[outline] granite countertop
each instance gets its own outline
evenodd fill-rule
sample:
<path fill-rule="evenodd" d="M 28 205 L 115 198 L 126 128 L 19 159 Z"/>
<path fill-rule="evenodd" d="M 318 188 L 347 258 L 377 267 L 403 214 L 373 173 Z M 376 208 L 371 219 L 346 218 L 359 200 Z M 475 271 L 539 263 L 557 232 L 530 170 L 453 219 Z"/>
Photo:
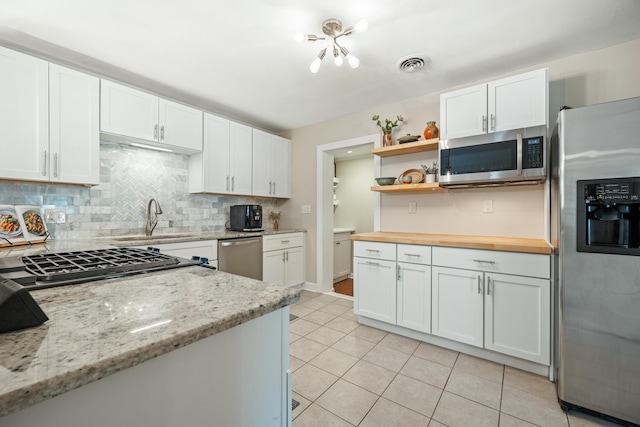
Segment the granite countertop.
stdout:
<path fill-rule="evenodd" d="M 299 299 L 299 290 L 272 285 L 255 280 L 195 266 L 119 278 L 30 291 L 50 319 L 40 326 L 19 331 L 0 334 L 0 416 L 6 415 L 187 345 L 291 304 Z M 70 248 L 79 248 L 77 243 Z"/>
<path fill-rule="evenodd" d="M 550 244 L 542 239 L 518 238 L 514 238 L 491 236 L 479 236 L 444 234 L 434 234 L 391 232 L 372 232 L 368 233 L 352 234 L 351 239 L 356 240 L 382 242 L 414 244 L 451 247 L 463 248 L 496 250 L 527 253 L 544 254 L 552 254 L 552 248 Z"/>

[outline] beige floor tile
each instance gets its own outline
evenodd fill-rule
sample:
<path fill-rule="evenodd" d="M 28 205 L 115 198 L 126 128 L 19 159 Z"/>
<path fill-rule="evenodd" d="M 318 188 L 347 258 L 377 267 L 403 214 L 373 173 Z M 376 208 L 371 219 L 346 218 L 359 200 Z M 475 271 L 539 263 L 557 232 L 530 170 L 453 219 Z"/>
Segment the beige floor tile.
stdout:
<path fill-rule="evenodd" d="M 301 319 L 321 325 L 325 324 L 337 317 L 336 315 L 327 313 L 319 310 L 317 310 L 301 318 Z"/>
<path fill-rule="evenodd" d="M 411 355 L 416 350 L 420 343 L 420 341 L 398 335 L 393 333 L 389 333 L 381 340 L 379 344 Z"/>
<path fill-rule="evenodd" d="M 408 354 L 386 347 L 379 345 L 377 345 L 362 358 L 362 359 L 386 368 L 395 372 L 399 372 L 410 357 Z"/>
<path fill-rule="evenodd" d="M 289 342 L 290 344 L 301 338 L 303 336 L 295 334 L 290 332 L 289 335 Z"/>
<path fill-rule="evenodd" d="M 330 303 L 330 302 L 320 299 L 322 297 L 317 297 L 312 299 L 306 300 L 300 304 L 306 307 L 311 308 L 316 310 Z"/>
<path fill-rule="evenodd" d="M 389 427 L 393 426 L 412 427 L 427 427 L 429 424 L 429 418 L 395 403 L 384 398 L 380 398 L 358 427 Z"/>
<path fill-rule="evenodd" d="M 376 343 L 380 342 L 387 334 L 387 332 L 364 325 L 360 325 L 350 333 L 354 336 Z"/>
<path fill-rule="evenodd" d="M 429 422 L 429 427 L 448 427 L 443 424 L 435 420 L 431 419 L 430 424 Z"/>
<path fill-rule="evenodd" d="M 322 326 L 321 327 L 313 331 L 306 335 L 306 339 L 307 338 L 325 345 L 330 346 L 334 344 L 346 335 L 346 333 L 338 331 Z"/>
<path fill-rule="evenodd" d="M 427 343 L 421 343 L 416 350 L 412 355 L 425 359 L 447 366 L 453 367 L 455 363 L 459 353 L 455 351 L 447 349 Z"/>
<path fill-rule="evenodd" d="M 301 317 L 302 317 L 309 314 L 314 311 L 316 311 L 316 309 L 304 306 L 303 304 L 295 304 L 290 307 L 290 313 L 296 316 Z"/>
<path fill-rule="evenodd" d="M 312 404 L 293 421 L 292 426 L 295 427 L 353 427 L 352 425 L 326 410 L 315 404 Z"/>
<path fill-rule="evenodd" d="M 546 377 L 527 372 L 517 369 L 511 367 L 505 366 L 504 379 L 503 384 L 508 387 L 516 388 L 529 393 L 555 401 L 557 401 L 557 392 L 555 384 Z"/>
<path fill-rule="evenodd" d="M 588 414 L 576 411 L 572 411 L 568 413 L 569 423 L 570 427 L 620 427 L 619 424 L 604 420 Z"/>
<path fill-rule="evenodd" d="M 291 355 L 306 362 L 308 362 L 317 356 L 329 347 L 303 337 L 295 342 L 289 345 L 290 355 Z"/>
<path fill-rule="evenodd" d="M 452 368 L 427 360 L 416 357 L 410 357 L 406 363 L 402 368 L 400 373 L 407 376 L 421 381 L 442 389 L 444 388 L 451 372 Z"/>
<path fill-rule="evenodd" d="M 346 319 L 342 317 L 338 317 L 323 325 L 325 326 L 345 333 L 349 333 L 359 326 L 357 322 L 353 320 Z"/>
<path fill-rule="evenodd" d="M 347 335 L 331 347 L 337 350 L 342 351 L 358 358 L 361 358 L 373 348 L 376 345 L 370 341 L 369 341 L 355 337 L 350 335 Z"/>
<path fill-rule="evenodd" d="M 360 360 L 343 376 L 344 379 L 357 385 L 369 391 L 378 395 L 381 395 L 395 377 L 397 373 L 366 361 Z"/>
<path fill-rule="evenodd" d="M 319 311 L 322 311 L 327 313 L 336 315 L 340 315 L 348 311 L 352 310 L 352 308 L 336 303 L 338 302 L 334 302 L 320 308 Z"/>
<path fill-rule="evenodd" d="M 492 408 L 500 411 L 502 389 L 502 385 L 496 382 L 484 379 L 468 373 L 458 370 L 453 370 L 451 375 L 446 385 L 445 390 L 452 393 Z"/>
<path fill-rule="evenodd" d="M 344 380 L 339 379 L 324 393 L 320 396 L 316 402 L 318 405 L 354 425 L 358 425 L 377 400 L 378 396 Z"/>
<path fill-rule="evenodd" d="M 426 416 L 431 417 L 442 394 L 442 390 L 417 380 L 398 374 L 383 394 L 384 397 L 402 406 L 409 408 Z"/>
<path fill-rule="evenodd" d="M 327 303 L 327 304 L 336 302 L 339 298 L 330 295 L 322 294 L 316 298 L 316 301 Z"/>
<path fill-rule="evenodd" d="M 313 365 L 337 376 L 342 376 L 357 363 L 359 359 L 353 356 L 331 348 L 328 349 L 310 361 L 309 363 Z"/>
<path fill-rule="evenodd" d="M 339 304 L 348 307 L 354 308 L 353 307 L 353 298 L 349 299 L 343 298 L 338 298 L 338 300 L 334 303 Z"/>
<path fill-rule="evenodd" d="M 338 380 L 338 377 L 309 364 L 308 363 L 292 374 L 292 390 L 300 395 L 313 402 L 323 393 L 336 381 Z"/>
<path fill-rule="evenodd" d="M 294 419 L 302 413 L 311 403 L 309 400 L 294 392 L 292 394 L 292 398 L 298 402 L 299 402 L 299 404 L 296 408 L 292 410 L 292 419 Z"/>
<path fill-rule="evenodd" d="M 343 318 L 350 320 L 356 321 L 357 323 L 358 317 L 353 311 L 348 311 L 339 316 Z"/>
<path fill-rule="evenodd" d="M 464 427 L 468 426 L 481 427 L 497 427 L 499 420 L 499 412 L 493 409 L 445 391 L 442 396 L 437 406 L 432 418 L 450 427 Z"/>
<path fill-rule="evenodd" d="M 501 411 L 508 414 L 529 422 L 539 425 L 548 426 L 568 426 L 568 422 L 566 414 L 561 410 L 558 403 L 536 395 L 522 391 L 518 389 L 503 386 Z"/>
<path fill-rule="evenodd" d="M 501 412 L 500 416 L 499 427 L 535 427 L 536 425 Z"/>
<path fill-rule="evenodd" d="M 304 336 L 310 332 L 311 332 L 321 326 L 316 323 L 310 322 L 300 318 L 290 322 L 290 326 L 289 328 L 290 332 L 300 336 Z"/>
<path fill-rule="evenodd" d="M 454 366 L 454 370 L 460 370 L 467 373 L 486 379 L 496 382 L 502 383 L 503 379 L 504 365 L 499 364 L 472 356 L 460 353 Z"/>
<path fill-rule="evenodd" d="M 289 369 L 293 372 L 300 368 L 301 367 L 306 363 L 302 360 L 290 355 L 289 360 Z"/>
<path fill-rule="evenodd" d="M 309 291 L 307 290 L 301 290 L 300 293 L 300 299 L 312 299 L 322 295 L 321 293 Z"/>

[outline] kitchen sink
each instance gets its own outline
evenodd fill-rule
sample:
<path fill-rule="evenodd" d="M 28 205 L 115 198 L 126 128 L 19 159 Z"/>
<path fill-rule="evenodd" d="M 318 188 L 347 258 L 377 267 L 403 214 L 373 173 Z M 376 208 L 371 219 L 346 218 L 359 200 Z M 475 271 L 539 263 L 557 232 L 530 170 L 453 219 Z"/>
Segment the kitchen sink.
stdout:
<path fill-rule="evenodd" d="M 112 238 L 112 240 L 120 242 L 141 241 L 157 240 L 161 240 L 181 238 L 197 238 L 198 234 L 166 234 L 162 235 L 155 235 L 149 236 L 143 235 L 125 236 Z"/>

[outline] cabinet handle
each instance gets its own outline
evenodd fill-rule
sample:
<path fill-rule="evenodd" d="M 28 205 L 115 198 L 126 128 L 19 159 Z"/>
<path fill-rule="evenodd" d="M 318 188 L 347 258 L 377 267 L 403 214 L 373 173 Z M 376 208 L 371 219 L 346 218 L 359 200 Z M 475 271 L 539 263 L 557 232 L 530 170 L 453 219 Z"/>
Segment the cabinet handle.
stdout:
<path fill-rule="evenodd" d="M 473 259 L 472 261 L 479 263 L 485 263 L 492 264 L 492 265 L 496 263 L 496 262 L 491 260 Z"/>
<path fill-rule="evenodd" d="M 165 125 L 161 126 L 160 131 L 160 139 L 161 141 L 164 140 L 164 126 Z"/>
<path fill-rule="evenodd" d="M 281 244 L 286 244 L 290 243 L 290 240 L 281 240 Z"/>
<path fill-rule="evenodd" d="M 229 181 L 230 177 L 228 175 L 226 178 L 226 191 L 230 191 Z"/>
<path fill-rule="evenodd" d="M 481 285 L 481 277 L 479 274 L 477 277 L 478 283 L 477 281 L 478 285 L 478 293 L 481 294 L 482 294 Z"/>
<path fill-rule="evenodd" d="M 369 265 L 380 266 L 380 264 L 376 262 L 374 262 L 366 261 L 365 263 Z"/>
<path fill-rule="evenodd" d="M 286 256 L 286 260 L 288 263 L 288 251 L 285 252 Z"/>
<path fill-rule="evenodd" d="M 46 176 L 47 166 L 47 151 L 45 150 L 43 154 L 43 163 L 42 176 Z"/>
<path fill-rule="evenodd" d="M 397 266 L 397 280 L 400 280 L 401 279 L 400 270 L 401 270 L 400 266 Z"/>
<path fill-rule="evenodd" d="M 285 260 L 285 254 L 283 250 L 282 257 L 282 261 L 284 264 Z"/>
<path fill-rule="evenodd" d="M 158 138 L 158 125 L 156 125 L 158 124 L 154 125 L 154 140 L 157 140 Z"/>
<path fill-rule="evenodd" d="M 231 191 L 235 191 L 235 178 L 234 175 L 231 179 Z"/>
<path fill-rule="evenodd" d="M 491 278 L 489 277 L 487 277 L 487 295 L 491 295 Z"/>
<path fill-rule="evenodd" d="M 487 132 L 487 117 L 484 115 L 482 115 L 482 132 Z"/>
<path fill-rule="evenodd" d="M 422 257 L 420 256 L 422 255 L 418 254 L 405 253 L 404 255 L 408 257 Z"/>
<path fill-rule="evenodd" d="M 57 179 L 58 175 L 58 153 L 55 153 L 54 155 L 54 159 L 53 164 L 54 172 L 53 174 Z"/>
<path fill-rule="evenodd" d="M 340 245 L 342 243 L 340 242 L 335 242 L 336 245 Z"/>
<path fill-rule="evenodd" d="M 364 249 L 368 252 L 372 252 L 379 253 L 380 251 L 381 250 L 371 249 Z"/>
<path fill-rule="evenodd" d="M 516 152 L 517 158 L 517 175 L 521 176 L 523 172 L 522 169 L 523 143 L 522 136 L 522 134 L 518 133 L 517 136 L 517 154 Z"/>
<path fill-rule="evenodd" d="M 490 115 L 491 119 L 491 131 L 495 131 L 495 115 L 493 114 Z"/>
<path fill-rule="evenodd" d="M 277 194 L 276 193 L 276 183 L 277 182 L 273 181 L 273 195 Z"/>

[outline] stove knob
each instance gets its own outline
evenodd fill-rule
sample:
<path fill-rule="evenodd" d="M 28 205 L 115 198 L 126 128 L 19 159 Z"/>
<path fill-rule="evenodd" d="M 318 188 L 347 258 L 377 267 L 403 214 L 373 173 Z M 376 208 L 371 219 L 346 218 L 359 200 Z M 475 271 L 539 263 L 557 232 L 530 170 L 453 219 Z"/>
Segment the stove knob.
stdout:
<path fill-rule="evenodd" d="M 200 262 L 203 264 L 209 264 L 209 262 L 208 258 L 204 257 L 200 257 Z"/>

